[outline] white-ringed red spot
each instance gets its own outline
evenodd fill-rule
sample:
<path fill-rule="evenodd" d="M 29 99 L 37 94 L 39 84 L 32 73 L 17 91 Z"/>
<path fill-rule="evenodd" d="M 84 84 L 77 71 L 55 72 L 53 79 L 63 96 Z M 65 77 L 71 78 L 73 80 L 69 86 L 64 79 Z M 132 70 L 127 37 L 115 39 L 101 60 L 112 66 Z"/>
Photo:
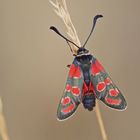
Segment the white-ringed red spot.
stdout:
<path fill-rule="evenodd" d="M 105 99 L 108 104 L 113 105 L 120 105 L 121 101 L 120 99 L 114 99 L 106 97 Z"/>
<path fill-rule="evenodd" d="M 100 82 L 98 83 L 96 88 L 98 92 L 102 92 L 105 88 L 106 87 L 105 82 Z"/>
<path fill-rule="evenodd" d="M 71 92 L 73 95 L 78 96 L 80 95 L 80 88 L 75 86 L 72 87 L 71 85 L 67 84 L 65 90 L 65 92 Z"/>
<path fill-rule="evenodd" d="M 72 87 L 70 86 L 72 85 L 67 84 L 65 90 L 66 92 L 70 92 Z"/>
<path fill-rule="evenodd" d="M 109 95 L 112 96 L 118 96 L 119 93 L 118 90 L 114 89 L 110 89 L 109 91 Z"/>
<path fill-rule="evenodd" d="M 70 97 L 66 96 L 68 97 L 62 98 L 61 103 L 64 105 L 68 104 L 68 102 L 69 104 L 71 100 Z"/>
<path fill-rule="evenodd" d="M 69 113 L 73 111 L 75 107 L 75 106 L 74 102 L 73 104 L 71 104 L 67 107 L 62 109 L 61 112 L 63 112 L 65 114 Z"/>
<path fill-rule="evenodd" d="M 107 77 L 104 82 L 105 82 L 106 85 L 109 85 L 113 82 L 110 80 L 111 79 Z"/>
<path fill-rule="evenodd" d="M 71 91 L 73 95 L 78 96 L 80 95 L 80 88 L 76 87 L 72 87 L 72 90 Z"/>

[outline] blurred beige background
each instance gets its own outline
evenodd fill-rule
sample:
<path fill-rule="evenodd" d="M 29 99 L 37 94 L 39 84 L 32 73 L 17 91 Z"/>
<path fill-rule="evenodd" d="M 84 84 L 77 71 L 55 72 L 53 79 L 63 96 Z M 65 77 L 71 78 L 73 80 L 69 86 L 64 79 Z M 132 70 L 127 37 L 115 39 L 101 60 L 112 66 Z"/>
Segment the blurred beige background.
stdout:
<path fill-rule="evenodd" d="M 52 7 L 47 0 L 1 0 L 0 3 L 0 97 L 1 95 L 4 103 L 4 112 L 7 120 L 9 133 L 11 140 L 101 140 L 101 136 L 95 113 L 84 110 L 83 106 L 81 104 L 75 116 L 64 122 L 58 122 L 56 119 L 56 110 L 64 88 L 68 72 L 66 65 L 71 63 L 73 61 L 73 57 L 65 41 L 48 29 L 52 25 L 57 26 L 61 32 L 65 33 L 64 23 L 54 14 Z M 97 14 L 103 14 L 104 16 L 97 24 L 95 32 L 86 46 L 90 51 L 94 55 L 98 58 L 125 96 L 128 103 L 128 108 L 125 112 L 120 112 L 112 110 L 100 103 L 107 133 L 110 140 L 138 140 L 140 137 L 140 111 L 139 107 L 140 97 L 139 85 L 140 62 L 140 4 L 139 0 L 129 0 L 117 1 L 108 0 L 104 1 L 98 0 L 90 0 L 86 1 L 76 0 L 67 0 L 67 4 L 74 24 L 76 28 L 82 43 L 84 42 L 91 28 L 93 16 Z"/>

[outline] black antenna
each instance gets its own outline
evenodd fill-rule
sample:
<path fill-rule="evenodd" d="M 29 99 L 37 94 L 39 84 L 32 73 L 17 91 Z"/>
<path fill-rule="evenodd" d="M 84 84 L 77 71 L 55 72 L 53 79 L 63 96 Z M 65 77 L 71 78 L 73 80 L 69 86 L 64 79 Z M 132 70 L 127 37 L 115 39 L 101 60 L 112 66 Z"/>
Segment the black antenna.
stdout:
<path fill-rule="evenodd" d="M 81 48 L 73 42 L 68 39 L 59 32 L 56 27 L 52 26 L 51 25 L 50 29 L 57 33 L 59 35 L 64 39 L 65 39 L 67 43 L 69 42 L 76 46 L 77 48 Z"/>
<path fill-rule="evenodd" d="M 95 27 L 97 19 L 103 17 L 102 15 L 96 15 L 93 20 L 93 25 L 90 33 L 83 46 L 84 48 L 89 39 Z"/>

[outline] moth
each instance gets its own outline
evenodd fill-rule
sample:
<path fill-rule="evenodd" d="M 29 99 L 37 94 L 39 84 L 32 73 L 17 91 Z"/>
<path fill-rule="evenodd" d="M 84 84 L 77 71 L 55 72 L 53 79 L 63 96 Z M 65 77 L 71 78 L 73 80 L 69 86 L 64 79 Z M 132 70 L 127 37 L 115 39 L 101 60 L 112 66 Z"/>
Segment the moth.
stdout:
<path fill-rule="evenodd" d="M 56 27 L 52 26 L 49 28 L 54 31 L 64 39 L 65 39 L 68 44 L 71 43 L 77 47 L 77 54 L 76 54 L 72 64 L 69 66 L 70 68 L 65 88 L 64 93 L 60 101 L 57 112 L 57 116 L 58 120 L 64 120 L 68 118 L 74 114 L 78 107 L 81 102 L 86 110 L 92 111 L 93 109 L 96 105 L 96 99 L 100 100 L 105 104 L 110 107 L 118 110 L 122 110 L 126 109 L 127 105 L 126 101 L 124 97 L 121 92 L 113 82 L 108 74 L 100 63 L 85 47 L 85 46 L 89 39 L 95 27 L 97 19 L 103 17 L 102 15 L 96 15 L 93 20 L 93 25 L 89 35 L 86 40 L 83 46 L 80 47 L 60 33 Z"/>

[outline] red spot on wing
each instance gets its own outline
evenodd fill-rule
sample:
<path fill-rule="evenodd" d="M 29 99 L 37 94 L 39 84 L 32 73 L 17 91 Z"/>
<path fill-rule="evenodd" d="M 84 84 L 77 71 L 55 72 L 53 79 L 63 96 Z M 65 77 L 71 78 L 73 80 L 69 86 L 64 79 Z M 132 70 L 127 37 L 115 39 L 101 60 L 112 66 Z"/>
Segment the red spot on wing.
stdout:
<path fill-rule="evenodd" d="M 98 92 L 99 91 L 100 92 L 104 90 L 106 86 L 104 82 L 99 82 L 96 88 Z"/>
<path fill-rule="evenodd" d="M 108 98 L 106 97 L 105 99 L 108 104 L 113 105 L 120 105 L 121 101 L 120 99 L 116 99 Z"/>
<path fill-rule="evenodd" d="M 91 70 L 93 75 L 96 75 L 102 71 L 104 71 L 104 69 L 101 64 L 100 64 L 98 60 L 95 60 L 95 62 L 92 66 Z"/>
<path fill-rule="evenodd" d="M 61 112 L 63 112 L 65 114 L 69 113 L 73 111 L 75 107 L 75 104 L 72 104 L 67 107 L 61 110 Z"/>
<path fill-rule="evenodd" d="M 69 72 L 69 77 L 71 78 L 72 77 L 75 70 L 75 66 L 76 65 L 72 64 Z"/>
<path fill-rule="evenodd" d="M 81 76 L 81 71 L 79 67 L 78 67 L 75 72 L 74 75 L 74 77 L 80 78 Z"/>
<path fill-rule="evenodd" d="M 72 94 L 76 95 L 74 96 L 79 96 L 80 94 L 80 89 L 77 87 L 72 87 Z"/>
<path fill-rule="evenodd" d="M 65 90 L 65 92 L 71 92 L 73 95 L 78 96 L 80 95 L 80 88 L 75 86 L 73 88 L 71 85 L 67 84 Z"/>
<path fill-rule="evenodd" d="M 69 77 L 72 78 L 80 78 L 81 77 L 81 73 L 80 68 L 76 66 L 73 64 L 72 63 L 69 73 Z"/>
<path fill-rule="evenodd" d="M 66 98 L 62 98 L 61 103 L 64 105 L 68 104 L 68 102 L 69 104 L 71 100 L 70 97 L 64 97 Z"/>
<path fill-rule="evenodd" d="M 102 65 L 100 64 L 98 60 L 96 60 L 95 64 L 96 62 L 96 65 L 100 71 L 103 71 L 104 69 Z"/>
<path fill-rule="evenodd" d="M 72 91 L 71 90 L 71 85 L 67 84 L 66 87 L 65 91 L 66 90 L 68 92 Z"/>
<path fill-rule="evenodd" d="M 105 82 L 106 85 L 109 85 L 113 82 L 110 80 L 111 79 L 107 77 L 104 82 Z"/>
<path fill-rule="evenodd" d="M 95 64 L 93 64 L 91 70 L 93 75 L 95 75 L 99 73 L 100 71 Z"/>
<path fill-rule="evenodd" d="M 114 89 L 110 89 L 109 91 L 109 95 L 112 96 L 118 96 L 119 93 L 118 90 Z"/>

